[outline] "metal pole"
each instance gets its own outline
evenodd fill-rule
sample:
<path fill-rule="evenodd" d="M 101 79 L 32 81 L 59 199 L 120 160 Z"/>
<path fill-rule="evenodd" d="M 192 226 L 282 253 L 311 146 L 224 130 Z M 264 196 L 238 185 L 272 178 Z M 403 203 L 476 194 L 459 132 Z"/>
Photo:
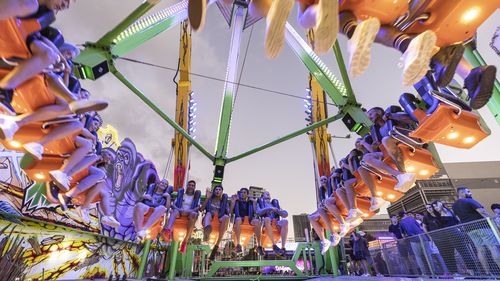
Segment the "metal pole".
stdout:
<path fill-rule="evenodd" d="M 225 158 L 228 148 L 229 137 L 233 108 L 234 99 L 237 89 L 237 78 L 241 41 L 245 20 L 244 7 L 237 5 L 233 15 L 231 41 L 226 75 L 225 79 L 224 92 L 221 109 L 219 123 L 215 155 L 216 159 Z"/>
<path fill-rule="evenodd" d="M 203 154 L 212 161 L 214 160 L 214 157 L 200 144 L 190 136 L 188 132 L 187 132 L 181 127 L 173 120 L 164 113 L 161 109 L 156 106 L 156 104 L 149 99 L 122 74 L 116 69 L 114 65 L 111 65 L 110 69 L 113 74 L 126 86 L 135 94 L 147 105 L 172 127 L 181 134 L 194 146 Z"/>
<path fill-rule="evenodd" d="M 236 156 L 230 158 L 226 160 L 226 163 L 232 162 L 248 156 L 278 144 L 298 136 L 303 134 L 316 128 L 335 121 L 342 118 L 345 115 L 341 114 L 336 115 L 328 118 L 315 123 L 302 129 L 298 130 L 278 139 L 253 149 L 249 151 Z"/>
<path fill-rule="evenodd" d="M 141 257 L 141 261 L 137 274 L 137 279 L 139 279 L 139 280 L 143 278 L 145 268 L 148 260 L 148 256 L 150 251 L 151 244 L 151 240 L 147 240 L 145 243 L 143 250 L 142 256 Z"/>
<path fill-rule="evenodd" d="M 169 270 L 168 280 L 174 280 L 175 276 L 176 269 L 177 255 L 179 246 L 179 242 L 178 241 L 175 241 L 171 242 L 170 251 L 171 249 L 171 256 Z"/>
<path fill-rule="evenodd" d="M 434 269 L 431 263 L 432 255 L 430 258 L 428 255 L 427 248 L 422 238 L 422 235 L 418 235 L 418 236 L 420 243 L 420 247 L 421 247 L 428 266 L 431 274 L 432 279 L 435 275 Z M 410 240 L 410 244 L 411 246 L 411 242 Z M 423 235 L 425 235 L 424 233 Z M 422 270 L 423 272 L 423 269 Z"/>
<path fill-rule="evenodd" d="M 338 167 L 338 163 L 333 149 L 332 142 L 331 140 L 329 143 L 329 145 L 332 157 L 334 164 L 332 165 L 336 168 Z M 333 140 L 333 137 L 332 138 Z"/>

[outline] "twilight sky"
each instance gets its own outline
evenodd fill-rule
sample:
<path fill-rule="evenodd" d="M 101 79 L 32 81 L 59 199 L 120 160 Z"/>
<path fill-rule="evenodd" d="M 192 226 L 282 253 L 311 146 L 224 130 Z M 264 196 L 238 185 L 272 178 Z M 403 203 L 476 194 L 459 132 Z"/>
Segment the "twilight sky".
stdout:
<path fill-rule="evenodd" d="M 304 135 L 259 153 L 229 164 L 225 171 L 224 185 L 227 192 L 232 193 L 241 187 L 258 186 L 268 189 L 291 214 L 310 213 L 315 209 L 314 177 L 310 142 Z M 94 97 L 108 100 L 111 106 L 102 113 L 105 122 L 113 125 L 119 130 L 120 138 L 129 137 L 134 140 L 140 152 L 155 163 L 161 176 L 165 170 L 174 131 L 110 73 L 96 81 L 84 81 L 83 86 L 91 91 Z M 233 156 L 305 126 L 305 117 L 302 99 L 283 96 L 240 86 L 235 103 L 228 155 Z M 307 84 L 307 72 L 304 66 L 287 46 L 278 58 L 272 61 L 265 58 L 263 49 L 265 22 L 261 20 L 254 26 L 246 63 L 240 83 L 304 97 Z M 55 26 L 61 29 L 67 41 L 76 44 L 97 40 L 142 2 L 134 0 L 85 0 L 76 2 L 69 11 L 60 13 Z M 374 45 L 370 67 L 363 76 L 351 80 L 358 100 L 364 107 L 396 105 L 400 94 L 405 91 L 413 92 L 413 88 L 404 88 L 400 82 L 401 70 L 398 66 L 400 55 L 398 51 L 379 45 Z M 230 30 L 215 4 L 208 11 L 206 27 L 201 33 L 193 33 L 192 68 L 193 73 L 224 79 L 229 46 Z M 223 86 L 223 82 L 192 76 L 192 85 L 198 103 L 197 122 L 197 140 L 210 151 L 215 151 L 215 146 Z M 118 68 L 166 112 L 173 118 L 175 109 L 175 86 L 172 80 L 175 72 L 118 60 Z M 443 162 L 489 161 L 500 160 L 500 130 L 487 108 L 480 111 L 492 130 L 492 135 L 469 151 L 446 147 L 437 146 Z M 176 27 L 148 42 L 126 56 L 172 68 L 177 68 L 180 28 Z M 488 45 L 496 27 L 500 25 L 499 10 L 480 28 L 478 36 L 479 49 L 486 61 L 499 67 L 499 58 Z M 191 151 L 191 178 L 198 182 L 198 188 L 204 189 L 210 185 L 213 173 L 213 164 L 193 147 Z M 352 149 L 354 140 L 334 139 L 335 155 L 339 158 L 345 155 Z M 328 127 L 331 135 L 344 136 L 349 132 L 340 121 Z M 333 52 L 321 57 L 339 78 Z M 249 38 L 251 27 L 244 34 L 241 51 L 242 57 Z M 153 11 L 160 10 L 177 1 L 163 0 Z M 297 26 L 295 10 L 289 21 L 301 33 L 306 33 Z M 346 37 L 339 35 L 340 44 L 346 57 Z M 336 112 L 335 107 L 329 107 L 330 114 Z M 173 178 L 171 168 L 167 179 Z"/>

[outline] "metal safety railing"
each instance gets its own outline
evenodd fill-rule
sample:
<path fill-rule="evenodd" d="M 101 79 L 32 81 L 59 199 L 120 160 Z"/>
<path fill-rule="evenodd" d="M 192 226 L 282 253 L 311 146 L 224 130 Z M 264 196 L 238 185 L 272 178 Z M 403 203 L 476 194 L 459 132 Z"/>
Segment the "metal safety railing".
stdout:
<path fill-rule="evenodd" d="M 384 275 L 395 276 L 419 276 L 438 277 L 442 276 L 459 277 L 500 278 L 500 244 L 499 227 L 494 220 L 488 218 L 437 230 L 416 236 L 409 237 L 380 244 L 369 250 L 373 261 L 372 266 L 377 267 L 377 271 Z"/>

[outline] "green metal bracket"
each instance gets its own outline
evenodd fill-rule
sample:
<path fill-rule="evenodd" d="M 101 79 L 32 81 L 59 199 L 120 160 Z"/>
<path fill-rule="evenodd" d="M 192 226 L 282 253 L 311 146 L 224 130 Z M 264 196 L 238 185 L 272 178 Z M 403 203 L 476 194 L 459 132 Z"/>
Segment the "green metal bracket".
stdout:
<path fill-rule="evenodd" d="M 133 84 L 121 73 L 116 69 L 114 65 L 111 65 L 111 72 L 126 86 L 134 93 L 147 105 L 172 127 L 181 134 L 195 147 L 205 156 L 212 161 L 214 161 L 214 157 L 200 144 L 192 138 L 193 137 L 181 127 L 172 119 L 167 115 L 161 109 L 157 107 L 155 103 L 148 98 Z"/>
<path fill-rule="evenodd" d="M 496 78 L 494 85 L 493 94 L 487 105 L 490 111 L 493 115 L 498 124 L 500 125 L 500 83 Z M 465 46 L 464 58 L 474 67 L 483 66 L 487 65 L 483 58 L 473 44 L 470 43 Z"/>
<path fill-rule="evenodd" d="M 210 252 L 210 246 L 206 245 L 196 245 L 188 244 L 187 247 L 185 255 L 184 253 L 185 259 L 181 277 L 186 278 L 191 278 L 192 276 L 192 266 L 194 263 L 194 259 L 193 261 L 195 251 L 201 251 L 202 253 L 202 258 L 201 256 L 202 264 L 202 273 L 199 275 L 203 276 L 204 274 L 205 263 L 204 263 L 206 255 Z"/>
<path fill-rule="evenodd" d="M 226 160 L 226 163 L 234 162 L 235 161 L 248 156 L 256 153 L 265 149 L 286 141 L 293 138 L 301 135 L 307 132 L 315 129 L 324 125 L 331 123 L 344 117 L 344 114 L 338 114 L 328 118 L 315 123 L 311 125 L 291 133 L 277 139 L 266 144 L 260 146 L 248 151 L 238 155 L 230 158 Z"/>
<path fill-rule="evenodd" d="M 348 74 L 340 47 L 338 40 L 334 43 L 333 49 L 337 63 L 338 64 L 341 75 L 346 91 L 347 98 L 349 103 L 353 104 L 357 103 L 352 87 Z"/>
<path fill-rule="evenodd" d="M 102 38 L 98 40 L 97 44 L 102 45 L 110 45 L 117 36 L 121 33 L 139 18 L 146 13 L 156 5 L 158 1 L 145 1 L 114 28 L 103 36 Z"/>
<path fill-rule="evenodd" d="M 346 88 L 335 76 L 314 52 L 311 48 L 294 29 L 289 23 L 287 23 L 285 36 L 288 44 L 297 56 L 304 64 L 309 71 L 316 79 L 323 89 L 328 95 L 335 105 L 346 115 L 343 121 L 351 131 L 355 132 L 361 135 L 368 133 L 371 123 L 362 110 L 360 105 L 356 101 L 354 95 L 349 94 Z M 340 49 L 338 49 L 339 53 L 340 55 Z"/>
<path fill-rule="evenodd" d="M 143 278 L 145 268 L 148 260 L 148 256 L 150 251 L 152 241 L 151 240 L 147 240 L 144 245 L 143 251 L 139 268 L 137 273 L 137 277 L 136 278 L 140 280 L 141 279 Z"/>

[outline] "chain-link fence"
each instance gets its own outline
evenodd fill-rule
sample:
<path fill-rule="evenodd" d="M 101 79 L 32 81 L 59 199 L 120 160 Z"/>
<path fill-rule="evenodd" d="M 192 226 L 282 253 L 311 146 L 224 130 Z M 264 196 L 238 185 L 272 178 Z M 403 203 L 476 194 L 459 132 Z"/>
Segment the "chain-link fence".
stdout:
<path fill-rule="evenodd" d="M 491 278 L 500 278 L 500 232 L 498 227 L 492 219 L 483 219 L 426 233 L 421 235 L 409 237 L 380 244 L 379 247 L 373 247 L 370 251 L 378 270 L 392 276 L 427 276 L 431 277 L 444 276 L 453 276 Z"/>

